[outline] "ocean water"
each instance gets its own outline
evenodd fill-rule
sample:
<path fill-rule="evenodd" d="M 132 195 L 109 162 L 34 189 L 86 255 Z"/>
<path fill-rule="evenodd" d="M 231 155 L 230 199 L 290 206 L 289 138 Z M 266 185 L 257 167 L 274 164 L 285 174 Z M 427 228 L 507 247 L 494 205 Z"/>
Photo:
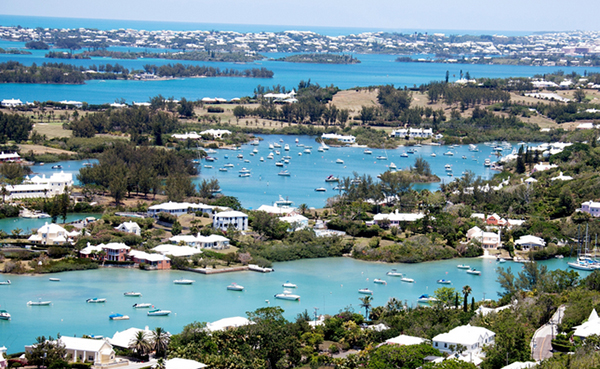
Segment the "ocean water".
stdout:
<path fill-rule="evenodd" d="M 475 300 L 486 298 L 496 299 L 499 288 L 495 271 L 498 266 L 511 267 L 514 274 L 521 270 L 522 264 L 510 262 L 499 264 L 493 259 L 457 259 L 416 264 L 388 264 L 357 261 L 349 258 L 327 258 L 274 263 L 274 273 L 243 272 L 207 275 L 178 271 L 157 271 L 147 272 L 134 269 L 109 268 L 87 271 L 52 274 L 51 277 L 60 278 L 60 282 L 48 281 L 49 275 L 25 276 L 1 276 L 2 280 L 10 278 L 12 285 L 0 285 L 0 308 L 5 309 L 13 316 L 11 321 L 0 321 L 0 346 L 5 345 L 10 353 L 24 351 L 24 345 L 33 343 L 36 337 L 60 334 L 64 336 L 99 335 L 111 337 L 117 332 L 133 327 L 162 327 L 173 333 L 178 333 L 187 324 L 194 322 L 210 322 L 231 316 L 245 316 L 245 312 L 268 306 L 279 306 L 285 310 L 284 316 L 290 320 L 306 310 L 312 316 L 316 307 L 319 314 L 334 314 L 347 307 L 361 312 L 358 289 L 367 287 L 373 291 L 373 306 L 385 305 L 389 298 L 394 297 L 414 307 L 420 294 L 432 294 L 439 286 L 435 280 L 443 279 L 452 280 L 452 287 L 459 291 L 466 285 L 471 286 Z M 300 301 L 275 300 L 274 295 L 283 291 L 282 284 L 287 281 L 297 284 L 298 288 L 293 291 L 301 296 Z M 173 311 L 169 317 L 148 317 L 145 309 L 134 309 L 132 305 L 138 302 L 152 303 L 154 307 Z M 555 259 L 541 262 L 551 270 L 567 268 L 567 259 L 560 260 Z M 410 278 L 416 283 L 401 282 L 399 278 L 385 275 L 392 268 L 396 268 Z M 467 264 L 482 272 L 481 276 L 470 275 L 455 266 L 459 264 Z M 130 321 L 109 321 L 108 316 L 113 313 L 128 314 Z M 234 282 L 246 287 L 244 292 L 227 291 L 225 287 Z M 194 285 L 174 285 L 172 281 L 179 278 L 195 279 Z M 27 306 L 27 301 L 39 301 L 52 301 L 52 306 Z M 105 304 L 87 304 L 86 299 L 95 297 L 108 299 Z M 143 297 L 126 297 L 122 294 L 129 291 L 141 292 Z M 387 285 L 373 284 L 375 278 L 386 279 Z M 588 273 L 579 271 L 583 277 Z"/>

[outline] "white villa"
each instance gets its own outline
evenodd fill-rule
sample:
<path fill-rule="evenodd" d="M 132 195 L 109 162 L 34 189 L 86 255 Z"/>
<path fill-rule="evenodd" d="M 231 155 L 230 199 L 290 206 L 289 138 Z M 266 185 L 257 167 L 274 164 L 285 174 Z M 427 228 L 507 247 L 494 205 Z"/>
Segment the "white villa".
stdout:
<path fill-rule="evenodd" d="M 427 343 L 428 341 L 429 340 L 419 337 L 404 335 L 400 335 L 389 339 L 385 341 L 385 344 L 391 344 L 403 346 L 417 345 L 423 343 Z"/>
<path fill-rule="evenodd" d="M 201 139 L 201 135 L 195 132 L 188 132 L 190 133 L 178 134 L 172 134 L 172 137 L 179 140 L 185 140 L 189 139 L 193 140 L 197 140 Z"/>
<path fill-rule="evenodd" d="M 7 200 L 30 198 L 38 198 L 43 197 L 50 198 L 64 193 L 65 187 L 70 188 L 73 184 L 73 177 L 72 173 L 65 173 L 62 171 L 59 173 L 55 173 L 48 178 L 44 175 L 41 177 L 37 175 L 31 178 L 26 176 L 22 185 L 7 185 L 6 188 L 9 193 L 6 199 Z"/>
<path fill-rule="evenodd" d="M 351 144 L 355 143 L 356 139 L 356 137 L 351 135 L 328 134 L 322 134 L 321 138 L 323 139 L 336 140 L 343 143 Z"/>
<path fill-rule="evenodd" d="M 499 233 L 490 232 L 486 232 L 479 228 L 480 227 L 475 226 L 468 230 L 466 235 L 467 239 L 467 242 L 471 242 L 473 240 L 477 241 L 481 243 L 482 247 L 487 248 L 497 248 L 501 246 L 501 241 Z"/>
<path fill-rule="evenodd" d="M 4 107 L 8 108 L 12 108 L 23 105 L 22 101 L 19 99 L 3 99 L 1 102 L 1 106 Z"/>
<path fill-rule="evenodd" d="M 574 335 L 575 337 L 586 338 L 591 335 L 600 335 L 600 319 L 595 309 L 593 309 L 587 321 L 582 324 L 578 326 L 573 327 L 575 330 Z"/>
<path fill-rule="evenodd" d="M 524 235 L 526 236 L 522 236 L 517 240 L 514 243 L 521 246 L 522 250 L 539 249 L 546 247 L 546 243 L 542 238 L 530 235 Z"/>
<path fill-rule="evenodd" d="M 290 214 L 290 215 L 282 217 L 279 218 L 279 220 L 286 222 L 290 224 L 288 231 L 291 231 L 300 230 L 308 227 L 308 218 L 300 214 Z"/>
<path fill-rule="evenodd" d="M 163 244 L 153 248 L 152 251 L 159 253 L 163 255 L 170 255 L 176 257 L 190 257 L 196 254 L 202 253 L 202 251 L 196 248 L 189 246 L 180 246 L 169 244 Z"/>
<path fill-rule="evenodd" d="M 446 333 L 443 333 L 433 337 L 432 342 L 433 347 L 445 353 L 452 353 L 456 351 L 456 346 L 461 345 L 465 347 L 465 352 L 470 353 L 477 354 L 481 353 L 483 347 L 494 343 L 496 334 L 485 328 L 468 325 L 457 327 Z M 451 350 L 450 346 L 454 346 L 454 350 Z"/>
<path fill-rule="evenodd" d="M 139 225 L 135 222 L 131 221 L 127 222 L 125 222 L 121 224 L 117 227 L 115 227 L 115 229 L 126 233 L 131 233 L 136 235 L 141 236 L 141 229 Z"/>
<path fill-rule="evenodd" d="M 296 209 L 295 207 L 286 206 L 266 205 L 262 205 L 255 211 L 263 211 L 269 214 L 272 214 L 285 216 L 297 210 Z"/>
<path fill-rule="evenodd" d="M 19 154 L 15 152 L 13 153 L 7 153 L 1 152 L 0 155 L 0 162 L 21 162 L 21 158 Z"/>
<path fill-rule="evenodd" d="M 226 231 L 230 224 L 240 231 L 244 231 L 248 230 L 248 215 L 242 212 L 238 211 L 224 211 L 213 215 L 213 228 L 222 229 L 220 230 Z"/>
<path fill-rule="evenodd" d="M 218 331 L 223 331 L 243 326 L 255 324 L 254 322 L 244 317 L 238 317 L 234 317 L 226 318 L 210 323 L 206 323 L 206 330 L 211 332 Z"/>
<path fill-rule="evenodd" d="M 28 239 L 32 243 L 44 245 L 61 245 L 72 242 L 74 237 L 78 237 L 81 233 L 76 231 L 70 232 L 58 225 L 53 223 L 49 224 L 46 222 L 44 226 L 43 226 L 38 229 L 36 234 L 31 235 Z"/>
<path fill-rule="evenodd" d="M 67 356 L 71 356 L 73 361 L 82 362 L 90 362 L 98 367 L 107 366 L 116 367 L 129 364 L 127 360 L 117 359 L 112 346 L 107 340 L 103 340 L 63 336 L 55 342 L 65 346 Z M 34 346 L 25 346 L 25 351 L 30 352 Z"/>
<path fill-rule="evenodd" d="M 218 235 L 213 234 L 208 236 L 203 236 L 199 234 L 195 236 L 190 234 L 186 235 L 179 235 L 171 237 L 169 240 L 175 244 L 183 243 L 187 246 L 193 247 L 197 249 L 204 249 L 208 248 L 217 249 L 224 249 L 229 248 L 229 239 L 225 237 Z"/>
<path fill-rule="evenodd" d="M 600 202 L 595 202 L 590 200 L 586 202 L 582 203 L 581 211 L 589 214 L 594 217 L 600 217 Z"/>
<path fill-rule="evenodd" d="M 421 213 L 399 213 L 397 209 L 394 213 L 383 214 L 385 213 L 376 214 L 374 217 L 374 224 L 380 224 L 384 220 L 389 220 L 391 226 L 399 226 L 401 222 L 414 222 L 418 220 L 423 218 L 425 215 Z"/>
<path fill-rule="evenodd" d="M 426 129 L 422 128 L 403 128 L 401 129 L 393 130 L 390 135 L 390 137 L 399 137 L 403 138 L 405 137 L 409 137 L 409 139 L 414 139 L 418 138 L 425 139 L 433 137 L 433 132 L 431 128 Z"/>
<path fill-rule="evenodd" d="M 147 213 L 149 217 L 158 217 L 159 213 L 163 212 L 177 216 L 178 216 L 192 212 L 202 211 L 203 213 L 212 214 L 216 207 L 199 203 L 198 204 L 185 202 L 180 203 L 174 202 L 169 201 L 168 203 L 164 203 L 156 205 L 150 206 Z"/>
<path fill-rule="evenodd" d="M 111 345 L 123 348 L 129 348 L 130 343 L 134 338 L 138 332 L 143 332 L 148 338 L 152 333 L 152 329 L 151 331 L 147 325 L 144 330 L 137 328 L 133 327 L 120 332 L 116 331 L 112 338 L 106 338 Z"/>
<path fill-rule="evenodd" d="M 7 368 L 8 364 L 6 357 L 4 356 L 5 352 L 6 354 L 7 348 L 3 346 L 1 347 L 0 348 L 0 369 L 4 369 Z"/>

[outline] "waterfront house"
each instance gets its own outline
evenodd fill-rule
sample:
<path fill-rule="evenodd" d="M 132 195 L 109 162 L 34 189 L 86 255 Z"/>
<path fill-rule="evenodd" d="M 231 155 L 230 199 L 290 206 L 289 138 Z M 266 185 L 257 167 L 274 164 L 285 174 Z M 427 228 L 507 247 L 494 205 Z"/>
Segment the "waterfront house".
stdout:
<path fill-rule="evenodd" d="M 522 251 L 523 250 L 531 250 L 544 248 L 546 246 L 546 242 L 542 238 L 531 235 L 524 235 L 514 242 L 516 246 L 517 245 L 521 246 Z"/>
<path fill-rule="evenodd" d="M 286 216 L 280 217 L 279 216 L 279 220 L 286 222 L 290 224 L 288 231 L 291 231 L 300 230 L 308 227 L 308 218 L 302 215 L 293 213 L 295 214 L 290 214 Z"/>
<path fill-rule="evenodd" d="M 600 202 L 595 202 L 590 200 L 586 202 L 582 203 L 581 211 L 589 214 L 594 217 L 600 217 Z"/>
<path fill-rule="evenodd" d="M 256 210 L 259 211 L 263 211 L 269 214 L 275 215 L 286 216 L 295 211 L 297 211 L 295 207 L 286 206 L 266 205 L 262 205 Z"/>
<path fill-rule="evenodd" d="M 120 224 L 118 227 L 115 227 L 116 230 L 137 235 L 137 236 L 141 236 L 141 228 L 136 222 L 130 221 Z"/>
<path fill-rule="evenodd" d="M 242 212 L 238 211 L 224 211 L 213 215 L 213 228 L 220 229 L 226 232 L 230 225 L 234 227 L 240 231 L 244 231 L 248 230 L 248 215 Z"/>
<path fill-rule="evenodd" d="M 101 249 L 106 253 L 105 260 L 110 261 L 120 261 L 118 262 L 126 261 L 130 247 L 122 243 L 109 243 L 107 244 L 100 244 Z"/>
<path fill-rule="evenodd" d="M 392 213 L 384 214 L 385 213 L 376 214 L 374 217 L 374 223 L 379 225 L 385 220 L 389 220 L 390 226 L 398 227 L 401 222 L 414 222 L 424 217 L 424 214 L 420 213 L 399 213 L 397 208 L 396 211 Z"/>
<path fill-rule="evenodd" d="M 489 232 L 484 231 L 476 226 L 468 230 L 466 234 L 467 242 L 476 241 L 480 243 L 482 247 L 487 248 L 497 248 L 501 246 L 501 239 L 499 233 Z"/>
<path fill-rule="evenodd" d="M 215 139 L 220 139 L 225 135 L 231 135 L 231 131 L 227 130 L 219 129 L 211 129 L 200 132 L 200 136 L 208 135 L 212 136 Z"/>
<path fill-rule="evenodd" d="M 572 336 L 577 337 L 584 339 L 592 335 L 600 335 L 600 319 L 595 309 L 593 309 L 587 321 L 582 324 L 578 326 L 573 327 L 575 331 Z"/>
<path fill-rule="evenodd" d="M 446 333 L 443 333 L 433 337 L 432 342 L 433 347 L 445 353 L 455 353 L 458 345 L 465 347 L 464 352 L 476 354 L 481 354 L 483 346 L 491 345 L 494 343 L 496 334 L 490 330 L 482 327 L 468 325 L 457 327 Z"/>
<path fill-rule="evenodd" d="M 58 225 L 53 223 L 49 224 L 46 222 L 44 226 L 43 226 L 38 229 L 36 234 L 31 235 L 27 240 L 35 244 L 48 245 L 63 245 L 69 242 L 70 244 L 73 240 L 73 238 L 79 236 L 81 233 L 76 231 L 70 232 Z"/>
<path fill-rule="evenodd" d="M 141 251 L 135 250 L 131 250 L 128 255 L 129 257 L 136 265 L 145 264 L 145 269 L 150 270 L 166 270 L 171 269 L 171 260 L 167 256 L 160 254 L 154 254 L 148 253 Z"/>
<path fill-rule="evenodd" d="M 139 332 L 144 332 L 144 335 L 148 338 L 150 338 L 153 331 L 152 332 L 147 325 L 144 330 L 137 328 L 133 327 L 120 332 L 116 331 L 112 338 L 107 338 L 108 342 L 113 346 L 128 349 L 132 341 Z"/>
<path fill-rule="evenodd" d="M 187 246 L 193 247 L 197 249 L 204 249 L 208 248 L 217 249 L 224 249 L 229 248 L 229 239 L 223 236 L 212 234 L 214 235 L 204 236 L 197 234 L 196 236 L 189 234 L 187 235 L 179 235 L 171 237 L 169 240 L 175 244 L 183 244 Z"/>
<path fill-rule="evenodd" d="M 73 177 L 72 173 L 65 173 L 61 171 L 60 173 L 55 173 L 51 176 L 46 178 L 45 174 L 41 177 L 37 175 L 31 178 L 26 176 L 22 184 L 16 185 L 7 185 L 6 187 L 8 194 L 5 200 L 23 199 L 30 198 L 50 198 L 64 193 L 65 189 L 70 188 L 73 184 Z M 17 160 L 10 157 L 6 160 Z"/>
<path fill-rule="evenodd" d="M 206 323 L 206 330 L 210 332 L 220 331 L 224 331 L 244 326 L 249 325 L 256 324 L 245 317 L 241 317 L 237 316 L 239 317 L 234 317 L 226 318 L 210 323 Z"/>
<path fill-rule="evenodd" d="M 151 250 L 157 253 L 164 255 L 169 255 L 175 257 L 190 257 L 196 254 L 202 253 L 202 251 L 196 248 L 189 246 L 180 246 L 169 244 L 164 244 L 155 247 Z"/>
<path fill-rule="evenodd" d="M 193 140 L 197 140 L 201 139 L 201 135 L 195 132 L 187 132 L 189 133 L 179 134 L 173 134 L 172 137 L 179 140 L 189 140 L 187 139 Z"/>
<path fill-rule="evenodd" d="M 433 132 L 431 128 L 426 129 L 422 128 L 400 128 L 402 129 L 393 130 L 390 135 L 390 137 L 396 137 L 414 139 L 418 138 L 423 139 L 431 138 L 433 136 Z"/>
<path fill-rule="evenodd" d="M 22 160 L 19 154 L 15 152 L 11 153 L 7 153 L 1 152 L 0 155 L 0 162 L 4 163 L 7 162 L 21 162 Z"/>
<path fill-rule="evenodd" d="M 107 340 L 103 340 L 63 336 L 54 342 L 64 346 L 66 353 L 66 358 L 70 358 L 74 362 L 86 362 L 93 363 L 94 366 L 99 367 L 106 366 L 115 367 L 127 365 L 129 361 L 122 359 L 117 359 L 112 346 Z M 30 352 L 36 345 L 25 346 L 25 351 Z"/>
<path fill-rule="evenodd" d="M 172 215 L 179 216 L 189 213 L 194 212 L 201 212 L 211 215 L 216 207 L 200 203 L 196 204 L 197 203 L 181 202 L 182 203 L 168 201 L 168 203 L 164 203 L 156 205 L 150 206 L 147 213 L 149 217 L 157 218 L 159 213 L 164 212 Z"/>
<path fill-rule="evenodd" d="M 1 102 L 2 107 L 8 108 L 12 108 L 23 105 L 22 101 L 19 99 L 3 99 Z"/>
<path fill-rule="evenodd" d="M 336 140 L 342 143 L 351 144 L 355 143 L 356 137 L 351 135 L 328 134 L 322 134 L 321 138 L 324 140 L 328 139 L 329 140 Z"/>

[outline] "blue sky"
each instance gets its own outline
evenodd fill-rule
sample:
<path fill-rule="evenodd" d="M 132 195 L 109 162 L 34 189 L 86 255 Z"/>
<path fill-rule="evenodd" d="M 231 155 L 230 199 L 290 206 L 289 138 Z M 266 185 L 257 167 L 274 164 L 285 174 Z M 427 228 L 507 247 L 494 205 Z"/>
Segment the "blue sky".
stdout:
<path fill-rule="evenodd" d="M 597 16 L 600 5 L 597 0 L 477 0 L 296 0 L 120 0 L 24 0 L 16 1 L 0 0 L 0 13 L 11 15 L 136 20 L 197 22 L 207 23 L 355 27 L 390 29 L 419 29 L 538 31 L 599 30 Z"/>

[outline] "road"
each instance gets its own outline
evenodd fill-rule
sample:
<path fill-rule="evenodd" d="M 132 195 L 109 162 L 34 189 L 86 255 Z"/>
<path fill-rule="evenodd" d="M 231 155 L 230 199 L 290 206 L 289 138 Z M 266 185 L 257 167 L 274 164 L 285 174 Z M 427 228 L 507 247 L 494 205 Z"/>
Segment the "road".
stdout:
<path fill-rule="evenodd" d="M 552 357 L 552 350 L 551 341 L 556 334 L 558 334 L 558 324 L 560 324 L 564 315 L 565 305 L 561 305 L 557 310 L 548 323 L 547 323 L 537 330 L 532 338 L 531 345 L 533 360 L 540 361 Z"/>

